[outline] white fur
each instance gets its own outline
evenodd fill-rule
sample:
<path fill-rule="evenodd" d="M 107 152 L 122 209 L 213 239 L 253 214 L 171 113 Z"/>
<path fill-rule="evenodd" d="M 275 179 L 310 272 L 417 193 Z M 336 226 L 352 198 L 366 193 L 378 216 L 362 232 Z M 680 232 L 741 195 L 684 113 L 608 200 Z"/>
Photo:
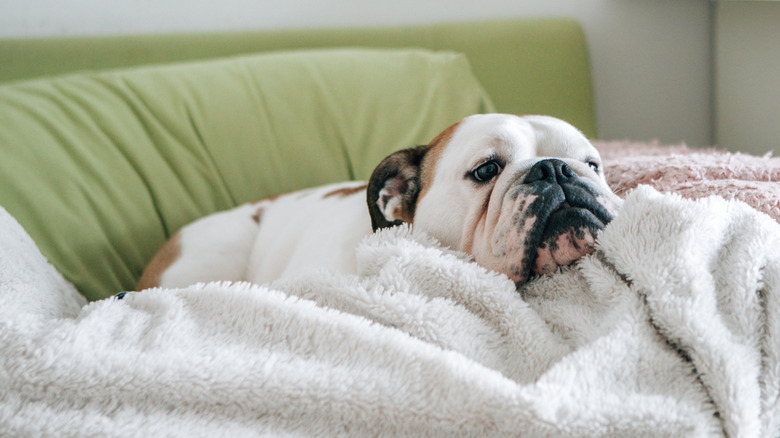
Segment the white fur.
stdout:
<path fill-rule="evenodd" d="M 234 209 L 210 215 L 183 228 L 179 239 L 181 255 L 162 275 L 160 285 L 164 287 L 179 287 L 207 281 L 250 281 L 260 284 L 276 279 L 316 269 L 331 269 L 342 272 L 355 272 L 354 250 L 358 242 L 371 231 L 364 191 L 347 196 L 324 196 L 329 193 L 362 185 L 360 183 L 350 182 L 329 185 L 290 194 L 271 200 L 241 205 Z"/>
<path fill-rule="evenodd" d="M 355 248 L 361 239 L 372 231 L 367 210 L 365 189 L 347 196 L 338 195 L 322 198 L 326 194 L 339 189 L 352 188 L 363 184 L 353 182 L 325 186 L 307 192 L 303 196 L 293 195 L 281 197 L 268 204 L 262 215 L 260 231 L 254 245 L 245 279 L 259 284 L 317 269 L 328 269 L 340 272 L 354 272 L 356 264 L 355 257 Z"/>
<path fill-rule="evenodd" d="M 168 287 L 181 287 L 196 283 L 221 280 L 228 281 L 239 281 L 244 279 L 253 244 L 257 237 L 258 228 L 252 217 L 259 207 L 247 204 L 234 209 L 210 215 L 183 228 L 180 232 L 180 257 L 162 274 L 161 285 Z"/>

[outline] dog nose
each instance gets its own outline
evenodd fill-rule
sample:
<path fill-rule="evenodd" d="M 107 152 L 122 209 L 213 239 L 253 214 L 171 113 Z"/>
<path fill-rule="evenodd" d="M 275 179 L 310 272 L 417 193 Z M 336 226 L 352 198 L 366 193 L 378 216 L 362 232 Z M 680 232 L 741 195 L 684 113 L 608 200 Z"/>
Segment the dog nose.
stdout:
<path fill-rule="evenodd" d="M 562 183 L 576 177 L 576 175 L 572 169 L 564 162 L 558 159 L 544 159 L 534 164 L 524 178 L 523 183 L 530 183 L 544 181 L 551 183 L 557 182 Z"/>

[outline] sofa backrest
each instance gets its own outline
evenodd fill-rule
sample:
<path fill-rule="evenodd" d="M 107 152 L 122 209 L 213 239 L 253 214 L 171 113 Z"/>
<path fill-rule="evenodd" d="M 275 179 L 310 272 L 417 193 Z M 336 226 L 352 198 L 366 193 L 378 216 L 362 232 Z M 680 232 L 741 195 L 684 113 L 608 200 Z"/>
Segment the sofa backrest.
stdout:
<path fill-rule="evenodd" d="M 210 61 L 135 68 L 8 83 L 0 86 L 0 204 L 23 225 L 46 257 L 91 301 L 134 288 L 144 266 L 166 239 L 186 223 L 213 212 L 275 194 L 329 182 L 367 178 L 375 165 L 390 152 L 428 142 L 439 132 L 467 115 L 494 110 L 464 55 L 416 50 L 345 49 L 281 52 Z"/>
<path fill-rule="evenodd" d="M 498 112 L 517 114 L 543 114 L 555 116 L 570 122 L 592 138 L 597 136 L 588 50 L 581 26 L 574 19 L 550 18 L 436 24 L 423 26 L 269 31 L 192 35 L 164 35 L 0 40 L 0 82 L 78 71 L 109 69 L 145 64 L 201 59 L 278 50 L 336 47 L 379 47 L 400 48 L 411 47 L 455 51 L 466 55 L 476 75 L 492 99 Z"/>

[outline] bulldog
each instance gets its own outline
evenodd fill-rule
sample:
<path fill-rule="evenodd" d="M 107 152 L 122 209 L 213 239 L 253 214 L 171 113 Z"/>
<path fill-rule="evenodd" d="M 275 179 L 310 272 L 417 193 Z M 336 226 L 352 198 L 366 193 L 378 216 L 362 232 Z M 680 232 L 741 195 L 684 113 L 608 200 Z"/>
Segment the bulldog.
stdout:
<path fill-rule="evenodd" d="M 446 246 L 471 255 L 474 262 L 507 276 L 519 286 L 535 276 L 550 274 L 594 251 L 596 235 L 617 215 L 622 202 L 607 185 L 598 151 L 574 126 L 550 116 L 472 115 L 447 128 L 427 145 L 391 153 L 375 169 L 368 182 L 346 182 L 295 192 L 247 204 L 202 218 L 178 231 L 155 255 L 141 277 L 137 290 L 153 287 L 179 287 L 207 281 L 248 281 L 260 284 L 313 269 L 330 269 L 348 273 L 357 271 L 355 247 L 368 233 L 407 222 L 437 239 Z"/>

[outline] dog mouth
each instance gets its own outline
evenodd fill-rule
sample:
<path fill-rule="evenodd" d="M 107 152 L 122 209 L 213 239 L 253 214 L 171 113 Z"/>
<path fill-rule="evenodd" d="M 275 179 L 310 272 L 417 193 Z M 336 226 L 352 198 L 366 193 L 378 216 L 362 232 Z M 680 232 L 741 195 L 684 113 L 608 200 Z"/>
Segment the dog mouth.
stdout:
<path fill-rule="evenodd" d="M 583 257 L 594 252 L 597 233 L 607 225 L 589 209 L 578 207 L 573 207 L 565 202 L 550 215 L 546 223 L 540 224 L 541 230 L 539 242 L 535 245 L 531 245 L 531 249 L 535 249 L 535 253 L 530 260 L 531 274 L 539 275 L 552 274 L 560 267 L 569 265 Z"/>
<path fill-rule="evenodd" d="M 535 187 L 518 184 L 498 195 L 494 208 L 485 210 L 498 213 L 483 216 L 487 225 L 482 228 L 489 233 L 465 250 L 473 255 L 476 262 L 489 269 L 506 274 L 519 288 L 534 277 L 557 272 L 560 267 L 567 266 L 596 250 L 596 236 L 612 219 L 613 208 L 610 200 L 588 182 L 582 180 L 572 183 L 539 185 Z"/>
<path fill-rule="evenodd" d="M 535 208 L 536 223 L 534 228 L 526 237 L 525 247 L 527 264 L 525 268 L 527 278 L 534 276 L 554 274 L 561 267 L 568 266 L 585 256 L 595 251 L 597 234 L 613 219 L 611 215 L 596 199 L 590 192 L 582 188 L 573 190 L 565 188 L 553 196 L 542 197 L 536 201 L 541 205 Z"/>

